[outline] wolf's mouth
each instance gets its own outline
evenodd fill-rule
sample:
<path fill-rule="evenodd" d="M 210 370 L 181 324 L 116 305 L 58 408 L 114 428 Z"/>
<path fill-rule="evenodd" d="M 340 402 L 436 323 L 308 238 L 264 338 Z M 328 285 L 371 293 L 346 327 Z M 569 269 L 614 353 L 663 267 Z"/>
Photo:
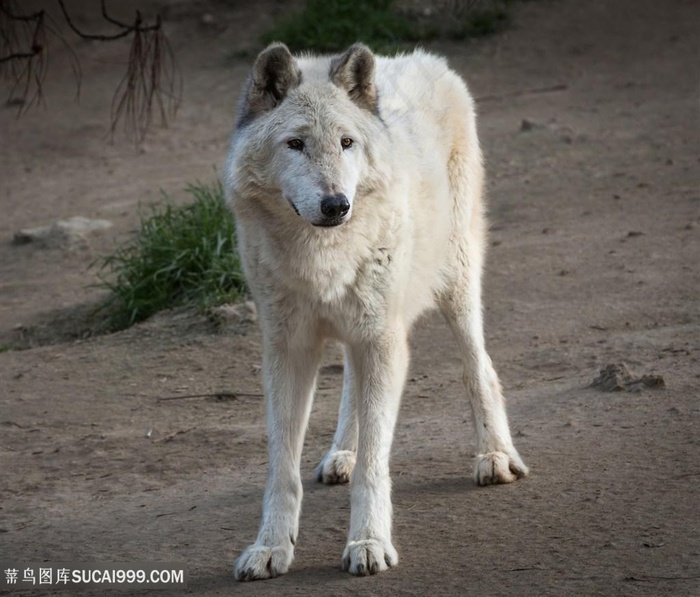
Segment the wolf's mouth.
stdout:
<path fill-rule="evenodd" d="M 327 228 L 340 226 L 349 220 L 349 214 L 344 214 L 344 215 L 332 218 L 325 218 L 321 220 L 313 222 L 309 222 L 315 227 L 320 227 Z M 291 199 L 287 199 L 288 203 L 299 217 L 303 217 L 300 213 L 293 201 Z"/>
<path fill-rule="evenodd" d="M 344 216 L 340 217 L 311 223 L 316 227 L 335 227 L 340 225 L 346 222 L 348 218 Z"/>
<path fill-rule="evenodd" d="M 350 212 L 334 217 L 323 217 L 322 219 L 315 221 L 311 221 L 307 220 L 313 227 L 330 228 L 339 226 L 347 222 L 350 218 Z M 296 214 L 298 216 L 305 220 L 306 220 L 300 213 L 300 212 L 292 200 L 287 198 L 289 204 Z"/>

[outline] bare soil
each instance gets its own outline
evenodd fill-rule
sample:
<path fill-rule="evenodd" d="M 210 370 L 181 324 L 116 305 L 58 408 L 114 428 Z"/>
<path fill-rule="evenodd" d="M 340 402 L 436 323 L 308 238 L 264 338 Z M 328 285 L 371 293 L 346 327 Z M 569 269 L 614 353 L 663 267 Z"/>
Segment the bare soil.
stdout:
<path fill-rule="evenodd" d="M 266 438 L 259 376 L 260 338 L 255 325 L 217 326 L 199 313 L 170 312 L 115 335 L 89 336 L 86 312 L 103 296 L 90 263 L 136 229 L 138 203 L 158 200 L 160 188 L 179 197 L 186 183 L 213 178 L 225 155 L 237 94 L 253 58 L 240 55 L 283 9 L 282 3 L 236 4 L 171 2 L 168 25 L 185 79 L 184 101 L 177 119 L 168 129 L 156 129 L 139 150 L 119 137 L 113 145 L 105 141 L 111 95 L 122 74 L 126 44 L 76 44 L 85 75 L 80 106 L 64 53 L 56 47 L 45 92 L 48 105 L 17 120 L 15 109 L 0 109 L 0 343 L 18 348 L 0 353 L 0 559 L 22 562 L 181 562 L 189 584 L 167 594 L 222 595 L 700 595 L 699 483 L 700 475 L 700 151 L 698 85 L 700 6 L 695 0 L 565 0 L 518 4 L 510 31 L 474 44 L 430 44 L 464 74 L 479 102 L 481 136 L 487 157 L 492 233 L 485 288 L 488 347 L 507 391 L 512 431 L 532 475 L 512 485 L 478 489 L 471 480 L 473 437 L 455 346 L 446 326 L 436 315 L 425 318 L 412 335 L 413 360 L 397 430 L 392 463 L 398 567 L 376 577 L 353 578 L 339 570 L 349 519 L 348 487 L 316 484 L 311 473 L 331 441 L 341 381 L 338 352 L 331 349 L 321 376 L 302 461 L 305 498 L 295 563 L 287 576 L 261 583 L 235 584 L 230 573 L 233 559 L 256 535 L 266 471 Z M 16 231 L 77 215 L 110 220 L 115 225 L 71 249 L 11 244 Z M 633 378 L 660 375 L 664 382 L 607 392 L 589 387 L 602 368 L 624 362 Z M 80 23 L 98 26 L 97 11 L 84 9 Z M 10 594 L 40 594 L 38 589 L 18 588 Z"/>

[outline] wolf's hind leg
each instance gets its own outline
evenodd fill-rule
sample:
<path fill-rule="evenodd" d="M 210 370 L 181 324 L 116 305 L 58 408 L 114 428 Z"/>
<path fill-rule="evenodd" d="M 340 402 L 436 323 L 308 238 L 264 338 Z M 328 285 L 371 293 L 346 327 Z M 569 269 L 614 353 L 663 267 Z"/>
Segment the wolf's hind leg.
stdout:
<path fill-rule="evenodd" d="M 478 453 L 473 478 L 480 485 L 509 483 L 528 474 L 528 468 L 523 462 L 513 444 L 506 413 L 505 404 L 499 380 L 485 347 L 481 305 L 480 261 L 476 257 L 471 269 L 465 268 L 457 283 L 441 299 L 441 309 L 455 335 L 464 364 L 463 378 L 470 403 L 476 432 Z"/>
<path fill-rule="evenodd" d="M 347 347 L 345 350 L 343 387 L 339 409 L 338 422 L 332 445 L 319 464 L 316 470 L 316 477 L 318 481 L 327 484 L 335 484 L 348 483 L 356 461 L 357 440 L 358 436 L 357 423 L 357 400 L 356 396 L 357 388 L 355 377 L 351 362 L 347 354 Z"/>

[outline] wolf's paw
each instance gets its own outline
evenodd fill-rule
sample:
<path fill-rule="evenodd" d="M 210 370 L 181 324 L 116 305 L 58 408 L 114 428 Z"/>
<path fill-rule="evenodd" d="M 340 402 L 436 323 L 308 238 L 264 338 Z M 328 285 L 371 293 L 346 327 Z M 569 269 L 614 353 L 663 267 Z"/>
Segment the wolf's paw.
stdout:
<path fill-rule="evenodd" d="M 234 569 L 234 577 L 239 581 L 261 580 L 276 577 L 287 572 L 293 558 L 293 546 L 278 546 L 270 547 L 258 544 L 253 544 L 244 551 L 235 562 Z"/>
<path fill-rule="evenodd" d="M 348 483 L 356 461 L 356 457 L 354 452 L 347 450 L 340 450 L 334 451 L 330 450 L 324 457 L 316 470 L 316 477 L 318 481 L 327 484 L 339 484 Z"/>
<path fill-rule="evenodd" d="M 529 471 L 527 466 L 523 462 L 515 449 L 507 453 L 500 451 L 495 451 L 477 455 L 474 474 L 474 478 L 477 484 L 482 486 L 491 484 L 510 483 L 527 475 Z"/>
<path fill-rule="evenodd" d="M 391 542 L 383 542 L 373 539 L 368 540 L 354 541 L 349 542 L 345 549 L 342 560 L 342 566 L 343 570 L 357 576 L 361 576 L 372 575 L 385 570 L 398 564 L 398 555 Z"/>

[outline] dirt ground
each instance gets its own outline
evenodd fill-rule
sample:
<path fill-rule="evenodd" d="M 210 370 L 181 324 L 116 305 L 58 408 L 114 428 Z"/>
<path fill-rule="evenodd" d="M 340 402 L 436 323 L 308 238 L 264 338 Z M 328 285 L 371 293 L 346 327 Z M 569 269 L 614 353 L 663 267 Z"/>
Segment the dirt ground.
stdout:
<path fill-rule="evenodd" d="M 185 81 L 183 107 L 170 129 L 155 130 L 139 151 L 122 139 L 105 143 L 110 97 L 121 76 L 126 45 L 77 44 L 85 77 L 79 106 L 65 57 L 57 49 L 45 91 L 48 105 L 17 120 L 14 109 L 0 109 L 0 344 L 18 347 L 0 353 L 0 559 L 4 562 L 178 562 L 187 570 L 188 586 L 166 594 L 221 595 L 700 595 L 700 433 L 700 128 L 698 93 L 700 6 L 696 0 L 547 0 L 517 5 L 513 27 L 502 35 L 471 44 L 430 44 L 466 77 L 479 103 L 481 137 L 487 157 L 492 234 L 485 284 L 487 344 L 507 393 L 512 432 L 532 475 L 512 485 L 478 489 L 471 480 L 473 436 L 454 343 L 438 316 L 424 318 L 412 336 L 412 367 L 397 428 L 392 464 L 398 567 L 375 577 L 353 578 L 339 570 L 349 519 L 348 486 L 325 487 L 313 481 L 312 470 L 330 444 L 341 383 L 337 350 L 331 350 L 322 371 L 303 456 L 304 506 L 294 565 L 288 575 L 263 583 L 234 583 L 231 573 L 233 559 L 256 535 L 266 471 L 266 442 L 259 370 L 260 338 L 255 325 L 217 327 L 198 313 L 168 313 L 118 334 L 81 338 L 82 313 L 102 295 L 89 264 L 136 228 L 138 202 L 157 200 L 161 189 L 179 197 L 188 182 L 213 179 L 224 159 L 237 93 L 253 58 L 240 55 L 283 9 L 281 2 L 237 8 L 219 3 L 171 2 L 168 23 Z M 52 249 L 11 243 L 16 231 L 76 215 L 109 220 L 114 224 L 77 247 Z M 624 361 L 635 375 L 662 375 L 666 386 L 608 393 L 589 386 L 603 366 Z M 40 594 L 38 589 L 17 588 L 9 594 Z M 80 23 L 98 23 L 86 10 Z"/>

